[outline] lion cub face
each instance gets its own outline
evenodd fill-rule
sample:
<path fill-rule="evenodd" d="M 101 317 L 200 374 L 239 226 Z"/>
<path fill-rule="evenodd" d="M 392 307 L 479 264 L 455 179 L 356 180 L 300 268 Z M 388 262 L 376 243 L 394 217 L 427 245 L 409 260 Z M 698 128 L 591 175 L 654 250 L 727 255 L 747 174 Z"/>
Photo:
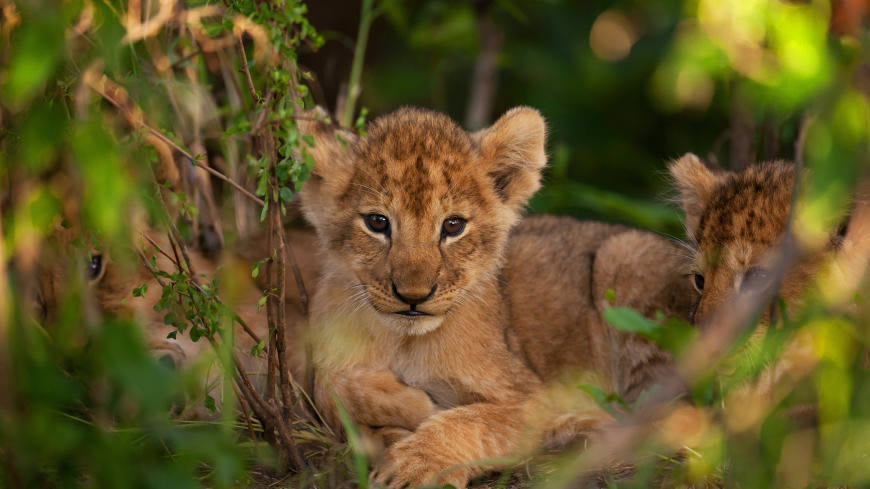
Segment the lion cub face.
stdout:
<path fill-rule="evenodd" d="M 473 135 L 463 130 L 444 114 L 406 107 L 373 121 L 364 140 L 345 136 L 342 143 L 327 126 L 317 123 L 303 124 L 302 131 L 312 135 L 316 142 L 311 150 L 317 164 L 312 177 L 305 185 L 302 196 L 304 213 L 314 225 L 331 261 L 349 272 L 351 298 L 361 307 L 372 307 L 385 325 L 404 334 L 422 334 L 437 327 L 456 304 L 475 301 L 475 286 L 497 272 L 508 231 L 517 222 L 521 208 L 539 186 L 540 172 L 545 164 L 545 124 L 534 109 L 518 108 L 507 113 L 491 127 Z"/>
<path fill-rule="evenodd" d="M 694 285 L 701 294 L 693 319 L 696 324 L 702 324 L 721 305 L 728 302 L 738 291 L 762 291 L 773 285 L 770 270 L 774 257 L 772 251 L 781 240 L 788 223 L 795 177 L 794 165 L 784 162 L 773 162 L 756 165 L 737 173 L 711 171 L 694 154 L 687 154 L 670 165 L 670 172 L 680 193 L 681 202 L 686 215 L 686 230 L 696 249 L 692 267 Z M 820 256 L 807 258 L 791 268 L 784 277 L 779 292 L 791 304 L 800 294 L 818 268 Z M 762 324 L 768 320 L 766 313 L 761 319 Z"/>

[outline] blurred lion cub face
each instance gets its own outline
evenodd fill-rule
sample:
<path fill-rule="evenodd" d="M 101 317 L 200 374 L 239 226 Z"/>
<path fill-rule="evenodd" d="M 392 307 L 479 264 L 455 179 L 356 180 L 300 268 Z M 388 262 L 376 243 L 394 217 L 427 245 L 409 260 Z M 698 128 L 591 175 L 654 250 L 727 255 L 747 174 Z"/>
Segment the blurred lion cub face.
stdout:
<path fill-rule="evenodd" d="M 463 130 L 446 115 L 422 109 L 404 108 L 373 121 L 365 139 L 344 135 L 340 141 L 325 124 L 309 123 L 302 131 L 314 137 L 315 172 L 303 189 L 304 214 L 314 224 L 332 262 L 348 272 L 357 306 L 374 308 L 383 323 L 401 334 L 421 334 L 437 328 L 455 304 L 476 299 L 475 285 L 496 272 L 510 228 L 517 222 L 520 209 L 539 186 L 540 172 L 546 161 L 544 152 L 545 124 L 534 109 L 518 108 L 507 113 L 490 128 L 472 135 Z"/>
<path fill-rule="evenodd" d="M 70 286 L 79 283 L 87 287 L 92 301 L 85 303 L 94 307 L 93 312 L 124 319 L 137 320 L 142 326 L 143 336 L 147 346 L 154 356 L 168 366 L 181 367 L 200 355 L 208 346 L 205 341 L 193 342 L 187 335 L 179 334 L 174 338 L 166 337 L 175 329 L 163 322 L 164 312 L 156 311 L 155 307 L 161 296 L 161 287 L 143 263 L 133 247 L 121 249 L 84 248 L 75 244 L 81 242 L 79 231 L 58 227 L 52 236 L 44 243 L 37 269 L 33 298 L 35 302 L 34 309 L 43 320 L 52 321 L 60 311 Z M 147 256 L 155 256 L 159 269 L 174 270 L 172 263 L 149 244 L 142 249 Z M 197 253 L 190 253 L 198 271 L 214 272 L 214 265 Z M 149 237 L 163 249 L 170 249 L 165 237 L 159 233 L 149 232 Z M 134 297 L 133 290 L 143 285 L 143 296 Z"/>
<path fill-rule="evenodd" d="M 788 224 L 795 178 L 794 164 L 780 161 L 757 164 L 737 173 L 712 171 L 695 155 L 687 154 L 671 164 L 669 169 L 680 195 L 682 207 L 686 214 L 685 223 L 687 235 L 694 244 L 693 281 L 701 296 L 694 313 L 694 323 L 703 324 L 720 305 L 725 304 L 739 292 L 763 291 L 772 285 L 771 267 L 774 257 L 772 252 L 780 242 Z M 805 258 L 788 270 L 780 285 L 779 293 L 791 303 L 799 299 L 802 292 L 819 269 L 823 253 Z M 838 251 L 843 241 L 843 235 L 834 236 L 825 251 Z M 768 322 L 767 311 L 761 318 L 762 323 Z"/>

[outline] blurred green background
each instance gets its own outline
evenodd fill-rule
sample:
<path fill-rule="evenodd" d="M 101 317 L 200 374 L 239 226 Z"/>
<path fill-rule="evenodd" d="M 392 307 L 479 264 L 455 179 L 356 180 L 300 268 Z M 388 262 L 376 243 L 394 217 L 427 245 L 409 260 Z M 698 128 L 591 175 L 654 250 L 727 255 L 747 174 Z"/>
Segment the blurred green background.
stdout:
<path fill-rule="evenodd" d="M 466 124 L 475 65 L 483 41 L 478 19 L 485 17 L 493 24 L 500 40 L 496 57 L 496 74 L 488 123 L 513 106 L 526 105 L 539 109 L 548 121 L 550 165 L 545 187 L 532 204 L 533 211 L 626 222 L 673 234 L 681 233 L 677 214 L 664 206 L 667 186 L 664 170 L 666 162 L 690 151 L 706 156 L 728 127 L 728 86 L 721 82 L 702 105 L 679 109 L 662 104 L 653 87 L 653 74 L 671 49 L 676 26 L 685 14 L 683 1 L 488 1 L 436 0 L 404 2 L 384 2 L 373 26 L 365 63 L 361 104 L 372 118 L 408 103 L 444 111 L 462 124 Z M 301 56 L 301 63 L 318 76 L 312 92 L 317 102 L 333 109 L 349 74 L 359 15 L 359 3 L 323 0 L 310 3 L 310 19 L 327 40 L 319 51 Z M 590 40 L 592 26 L 605 13 L 617 13 L 617 27 L 616 35 L 629 34 L 614 54 L 594 53 Z"/>

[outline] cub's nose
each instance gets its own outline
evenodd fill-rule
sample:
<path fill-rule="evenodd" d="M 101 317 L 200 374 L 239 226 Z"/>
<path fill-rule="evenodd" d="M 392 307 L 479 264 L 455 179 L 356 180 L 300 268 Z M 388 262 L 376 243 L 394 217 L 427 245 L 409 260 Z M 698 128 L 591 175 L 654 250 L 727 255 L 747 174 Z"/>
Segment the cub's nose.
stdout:
<path fill-rule="evenodd" d="M 405 289 L 400 292 L 394 282 L 392 284 L 392 291 L 395 297 L 401 301 L 411 306 L 415 306 L 425 302 L 433 296 L 437 288 L 437 284 L 432 286 L 428 293 L 424 292 L 420 289 L 415 290 L 412 288 Z"/>

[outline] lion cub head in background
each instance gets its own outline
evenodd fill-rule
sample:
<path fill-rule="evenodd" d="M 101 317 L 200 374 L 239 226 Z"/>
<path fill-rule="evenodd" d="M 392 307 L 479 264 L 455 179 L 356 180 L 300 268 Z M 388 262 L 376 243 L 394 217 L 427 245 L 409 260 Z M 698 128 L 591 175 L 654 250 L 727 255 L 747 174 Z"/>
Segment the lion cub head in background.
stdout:
<path fill-rule="evenodd" d="M 771 267 L 775 257 L 772 252 L 781 241 L 788 225 L 796 174 L 794 164 L 780 161 L 757 164 L 736 173 L 710 170 L 696 155 L 687 154 L 671 164 L 669 169 L 680 195 L 681 203 L 686 215 L 686 231 L 696 250 L 693 262 L 693 281 L 701 296 L 694 314 L 694 322 L 701 325 L 721 306 L 739 292 L 763 291 L 772 284 Z M 825 255 L 849 256 L 864 230 L 850 224 L 841 229 L 821 252 L 807 255 L 787 271 L 778 292 L 790 303 L 797 301 L 820 267 Z M 768 320 L 766 311 L 761 318 L 762 324 Z"/>
<path fill-rule="evenodd" d="M 546 162 L 544 120 L 536 110 L 522 107 L 509 111 L 488 129 L 470 135 L 444 114 L 416 108 L 403 108 L 373 121 L 365 138 L 338 137 L 324 124 L 313 123 L 303 131 L 314 136 L 315 144 L 310 150 L 318 164 L 311 179 L 303 186 L 303 211 L 316 228 L 329 260 L 328 273 L 346 275 L 358 307 L 372 307 L 384 325 L 401 334 L 419 335 L 436 329 L 455 304 L 476 299 L 476 287 L 497 272 L 509 230 L 519 219 L 521 209 L 540 186 L 540 173 Z"/>

